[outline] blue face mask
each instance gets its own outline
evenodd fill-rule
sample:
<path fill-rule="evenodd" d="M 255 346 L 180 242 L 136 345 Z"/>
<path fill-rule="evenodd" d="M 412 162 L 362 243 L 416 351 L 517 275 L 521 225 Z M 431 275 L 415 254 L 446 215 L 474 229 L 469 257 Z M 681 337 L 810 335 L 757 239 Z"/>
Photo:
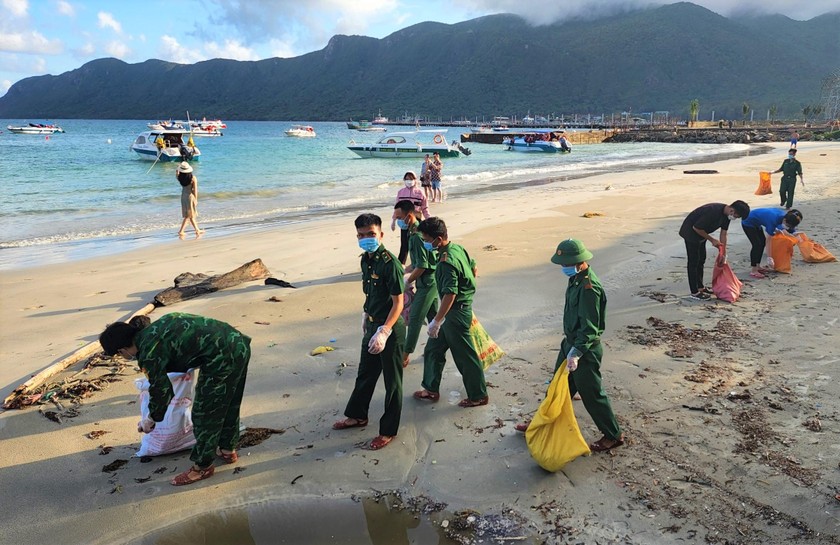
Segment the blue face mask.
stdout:
<path fill-rule="evenodd" d="M 575 276 L 576 275 L 578 271 L 577 272 L 576 266 L 561 266 L 562 270 L 562 271 L 566 276 L 571 277 Z"/>
<path fill-rule="evenodd" d="M 396 219 L 396 223 L 398 227 L 402 230 L 406 230 L 408 227 L 404 220 L 400 219 Z"/>
<path fill-rule="evenodd" d="M 367 238 L 363 238 L 358 240 L 358 244 L 361 249 L 367 252 L 373 253 L 377 250 L 379 246 L 379 242 L 378 238 L 372 237 Z"/>
<path fill-rule="evenodd" d="M 795 156 L 793 155 L 788 155 L 788 159 L 794 159 Z"/>
<path fill-rule="evenodd" d="M 434 248 L 431 242 L 423 241 L 423 245 L 426 250 L 429 251 L 433 251 L 434 249 Z"/>

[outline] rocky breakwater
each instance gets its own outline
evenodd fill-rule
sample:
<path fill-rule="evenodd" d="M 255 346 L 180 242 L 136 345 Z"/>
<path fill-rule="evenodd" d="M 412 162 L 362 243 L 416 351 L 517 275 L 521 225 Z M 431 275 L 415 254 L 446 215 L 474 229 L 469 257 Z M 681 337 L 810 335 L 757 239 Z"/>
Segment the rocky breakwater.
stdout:
<path fill-rule="evenodd" d="M 603 140 L 606 143 L 641 142 L 690 143 L 708 143 L 712 144 L 743 143 L 781 142 L 790 140 L 790 132 L 764 129 L 671 129 L 656 130 L 631 130 L 617 133 Z M 805 135 L 801 134 L 801 140 L 807 139 Z"/>

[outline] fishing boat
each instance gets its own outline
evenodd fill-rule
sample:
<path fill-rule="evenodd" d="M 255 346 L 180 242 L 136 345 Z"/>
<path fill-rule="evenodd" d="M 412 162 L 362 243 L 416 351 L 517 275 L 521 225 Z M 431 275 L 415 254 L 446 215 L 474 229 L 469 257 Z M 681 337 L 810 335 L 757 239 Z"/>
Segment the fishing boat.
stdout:
<path fill-rule="evenodd" d="M 512 136 L 504 140 L 503 144 L 507 146 L 507 151 L 528 152 L 555 153 L 560 153 L 571 152 L 571 147 L 562 135 L 559 140 L 555 134 L 548 132 L 542 133 L 538 132 L 536 133 L 530 133 L 520 136 Z"/>
<path fill-rule="evenodd" d="M 8 125 L 7 128 L 12 134 L 23 134 L 46 135 L 57 133 L 64 133 L 65 131 L 60 127 L 54 124 L 42 124 L 30 123 L 25 126 L 16 126 Z"/>
<path fill-rule="evenodd" d="M 189 130 L 154 130 L 146 131 L 138 135 L 130 149 L 140 155 L 142 159 L 162 162 L 175 161 L 195 161 L 199 160 L 201 153 L 199 149 L 194 143 Z"/>
<path fill-rule="evenodd" d="M 381 111 L 380 109 L 378 115 L 374 117 L 373 122 L 375 124 L 385 124 L 389 123 L 389 118 L 384 116 L 382 116 Z"/>
<path fill-rule="evenodd" d="M 422 158 L 427 154 L 439 153 L 441 158 L 453 158 L 458 157 L 463 153 L 468 156 L 468 150 L 455 142 L 449 143 L 445 137 L 446 129 L 441 130 L 421 130 L 406 132 L 391 132 L 381 137 L 376 143 L 369 145 L 360 145 L 351 140 L 351 144 L 348 149 L 363 158 Z"/>
<path fill-rule="evenodd" d="M 285 131 L 285 134 L 290 137 L 308 138 L 312 138 L 316 137 L 316 132 L 312 126 L 304 125 L 292 125 L 292 127 Z"/>

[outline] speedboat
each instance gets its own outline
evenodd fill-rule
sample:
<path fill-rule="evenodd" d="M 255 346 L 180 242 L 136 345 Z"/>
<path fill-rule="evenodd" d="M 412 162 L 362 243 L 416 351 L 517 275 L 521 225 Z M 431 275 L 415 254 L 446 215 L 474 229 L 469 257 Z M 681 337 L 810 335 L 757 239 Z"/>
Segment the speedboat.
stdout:
<path fill-rule="evenodd" d="M 312 126 L 304 125 L 293 125 L 292 127 L 285 131 L 285 134 L 290 137 L 311 138 L 316 137 L 316 132 Z"/>
<path fill-rule="evenodd" d="M 223 136 L 220 126 L 210 122 L 190 121 L 189 125 L 192 135 L 204 137 L 216 137 Z"/>
<path fill-rule="evenodd" d="M 183 130 L 186 126 L 182 123 L 184 122 L 168 120 L 170 121 L 160 121 L 149 123 L 148 122 L 147 127 L 151 130 Z"/>
<path fill-rule="evenodd" d="M 442 130 L 421 130 L 406 132 L 391 132 L 381 137 L 376 143 L 369 145 L 360 145 L 351 140 L 351 145 L 347 148 L 363 158 L 422 158 L 427 154 L 431 155 L 436 152 L 443 158 L 450 158 L 459 157 L 462 153 L 469 154 L 456 142 L 449 143 L 445 136 L 446 129 Z"/>
<path fill-rule="evenodd" d="M 57 133 L 64 133 L 65 131 L 60 127 L 54 124 L 40 124 L 30 123 L 26 126 L 7 126 L 7 129 L 14 134 L 23 134 L 46 135 Z"/>
<path fill-rule="evenodd" d="M 195 161 L 199 160 L 201 153 L 198 147 L 193 143 L 190 131 L 182 129 L 177 130 L 154 130 L 146 131 L 137 136 L 130 149 L 140 155 L 142 159 L 167 162 L 172 161 Z"/>
<path fill-rule="evenodd" d="M 507 151 L 530 152 L 558 153 L 571 152 L 571 147 L 566 143 L 565 147 L 560 140 L 554 139 L 543 139 L 550 133 L 530 133 L 523 136 L 518 136 L 505 139 L 503 143 L 507 146 Z"/>

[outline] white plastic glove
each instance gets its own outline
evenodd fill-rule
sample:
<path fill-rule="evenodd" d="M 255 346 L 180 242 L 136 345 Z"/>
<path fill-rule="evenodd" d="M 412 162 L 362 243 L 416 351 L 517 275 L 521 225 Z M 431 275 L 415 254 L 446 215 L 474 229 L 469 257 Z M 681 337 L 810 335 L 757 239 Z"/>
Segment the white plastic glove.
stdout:
<path fill-rule="evenodd" d="M 569 372 L 573 372 L 577 369 L 580 357 L 582 356 L 582 352 L 573 346 L 568 353 L 566 358 L 567 364 L 567 368 Z"/>
<path fill-rule="evenodd" d="M 384 349 L 388 338 L 392 332 L 391 328 L 385 325 L 383 325 L 378 327 L 376 332 L 371 338 L 368 345 L 368 352 L 372 354 L 380 354 Z"/>
<path fill-rule="evenodd" d="M 138 433 L 150 433 L 155 427 L 155 423 L 150 417 L 145 417 L 138 422 L 137 429 Z"/>
<path fill-rule="evenodd" d="M 773 258 L 768 256 L 767 260 L 767 264 L 769 268 L 774 268 L 775 266 L 775 264 Z"/>
<path fill-rule="evenodd" d="M 366 329 L 368 321 L 368 316 L 366 312 L 362 312 L 362 335 L 366 334 Z"/>
<path fill-rule="evenodd" d="M 429 323 L 428 328 L 428 336 L 432 338 L 437 338 L 442 324 L 446 321 L 444 316 L 439 322 L 435 318 Z"/>

